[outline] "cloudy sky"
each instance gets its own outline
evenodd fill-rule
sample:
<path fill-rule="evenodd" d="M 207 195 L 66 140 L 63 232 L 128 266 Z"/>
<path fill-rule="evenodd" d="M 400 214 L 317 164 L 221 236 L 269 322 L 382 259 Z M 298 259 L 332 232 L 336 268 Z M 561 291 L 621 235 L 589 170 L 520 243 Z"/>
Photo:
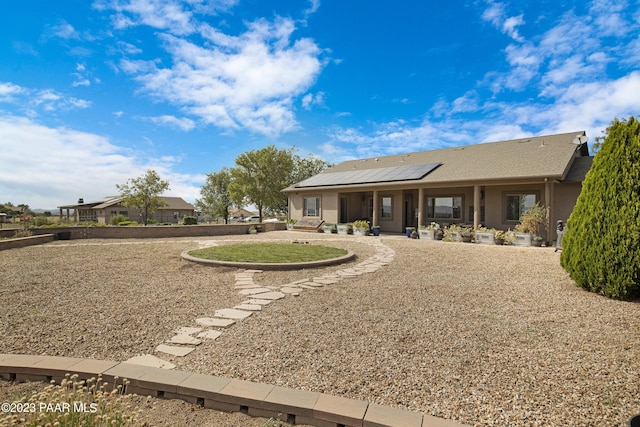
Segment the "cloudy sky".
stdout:
<path fill-rule="evenodd" d="M 313 154 L 335 163 L 347 159 L 432 149 L 553 133 L 585 130 L 592 142 L 615 117 L 628 117 L 640 113 L 640 5 L 638 0 L 541 0 L 534 2 L 483 0 L 454 0 L 449 2 L 414 0 L 331 1 L 327 0 L 33 0 L 3 2 L 0 17 L 0 201 L 48 209 L 83 198 L 90 200 L 117 193 L 116 186 L 153 168 L 172 185 L 169 194 L 195 201 L 206 174 L 231 165 L 240 153 L 274 144 L 279 148 L 296 147 L 301 155 Z"/>

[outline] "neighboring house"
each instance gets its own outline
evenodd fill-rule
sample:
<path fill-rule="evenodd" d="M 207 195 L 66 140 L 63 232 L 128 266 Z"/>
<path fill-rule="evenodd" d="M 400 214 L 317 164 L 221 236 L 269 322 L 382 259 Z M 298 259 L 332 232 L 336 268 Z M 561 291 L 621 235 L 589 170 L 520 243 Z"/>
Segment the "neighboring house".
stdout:
<path fill-rule="evenodd" d="M 109 196 L 95 201 L 85 202 L 82 198 L 78 200 L 77 204 L 61 206 L 58 207 L 60 211 L 60 217 L 70 219 L 70 211 L 73 211 L 73 217 L 76 222 L 96 222 L 105 224 L 109 224 L 113 216 L 122 215 L 133 221 L 137 221 L 142 223 L 142 214 L 140 210 L 126 207 L 121 205 L 122 197 L 118 196 Z M 186 216 L 195 216 L 194 206 L 178 197 L 168 197 L 160 196 L 160 199 L 166 203 L 166 205 L 157 209 L 148 219 L 157 221 L 161 223 L 177 223 Z"/>
<path fill-rule="evenodd" d="M 521 213 L 536 202 L 549 207 L 550 226 L 546 233 L 547 241 L 552 241 L 555 221 L 568 218 L 581 190 L 581 185 L 593 159 L 589 154 L 584 131 L 535 137 L 396 155 L 346 161 L 283 190 L 289 197 L 289 216 L 294 219 L 320 219 L 330 223 L 345 223 L 360 219 L 366 219 L 386 232 L 403 232 L 405 227 L 425 225 L 435 221 L 445 226 L 454 223 L 489 227 L 506 230 L 518 224 Z"/>

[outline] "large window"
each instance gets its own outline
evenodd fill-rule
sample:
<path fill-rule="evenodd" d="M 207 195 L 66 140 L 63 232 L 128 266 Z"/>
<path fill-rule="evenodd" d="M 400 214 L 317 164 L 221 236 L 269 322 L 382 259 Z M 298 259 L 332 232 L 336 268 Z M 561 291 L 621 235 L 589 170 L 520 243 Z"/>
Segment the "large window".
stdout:
<path fill-rule="evenodd" d="M 524 193 L 520 194 L 508 193 L 506 196 L 506 201 L 505 205 L 506 207 L 505 220 L 508 221 L 516 222 L 520 220 L 521 215 L 534 205 L 537 201 L 537 194 L 528 194 Z"/>
<path fill-rule="evenodd" d="M 305 197 L 303 200 L 303 216 L 320 217 L 320 211 L 321 207 L 320 202 L 320 197 Z"/>
<path fill-rule="evenodd" d="M 448 196 L 446 197 L 434 197 L 428 198 L 428 218 L 435 219 L 462 220 L 462 196 Z"/>
<path fill-rule="evenodd" d="M 381 219 L 384 219 L 391 220 L 393 216 L 392 215 L 392 197 L 390 196 L 384 196 L 380 198 L 381 202 Z"/>

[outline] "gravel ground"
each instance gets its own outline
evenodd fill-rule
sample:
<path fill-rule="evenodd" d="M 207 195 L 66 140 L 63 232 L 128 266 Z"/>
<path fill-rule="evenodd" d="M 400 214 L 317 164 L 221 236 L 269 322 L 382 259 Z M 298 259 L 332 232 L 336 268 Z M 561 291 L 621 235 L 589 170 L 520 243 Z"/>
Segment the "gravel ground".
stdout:
<path fill-rule="evenodd" d="M 379 239 L 396 252 L 394 262 L 376 272 L 281 300 L 225 331 L 215 342 L 205 342 L 185 358 L 162 357 L 185 370 L 255 381 L 373 401 L 479 426 L 624 426 L 630 416 L 640 411 L 640 304 L 614 301 L 578 289 L 559 265 L 559 255 L 550 248 L 522 248 L 413 240 L 394 236 Z M 243 299 L 233 290 L 235 269 L 194 265 L 178 257 L 182 250 L 200 246 L 195 239 L 163 239 L 159 240 L 75 240 L 0 252 L 0 297 L 4 304 L 0 313 L 0 352 L 72 356 L 122 360 L 149 352 L 172 336 L 178 326 L 196 326 L 195 318 L 211 316 L 216 309 L 233 307 Z M 261 235 L 199 240 L 204 241 L 274 239 L 331 239 L 331 245 L 351 248 L 361 260 L 376 253 L 368 238 L 330 236 L 289 232 L 275 232 Z M 258 273 L 254 282 L 264 285 L 280 285 L 345 267 L 329 267 L 307 271 Z M 173 405 L 166 413 L 198 410 L 180 403 L 159 401 L 155 407 Z"/>

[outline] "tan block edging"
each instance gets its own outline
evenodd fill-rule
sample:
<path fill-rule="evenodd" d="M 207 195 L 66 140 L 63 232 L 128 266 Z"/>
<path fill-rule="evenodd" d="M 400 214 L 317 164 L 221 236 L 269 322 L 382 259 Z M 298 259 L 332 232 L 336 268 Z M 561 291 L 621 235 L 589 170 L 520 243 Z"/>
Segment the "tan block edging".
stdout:
<path fill-rule="evenodd" d="M 0 354 L 0 378 L 7 380 L 29 381 L 59 381 L 67 374 L 77 374 L 81 380 L 101 375 L 103 380 L 110 382 L 117 378 L 129 380 L 126 392 L 164 398 L 179 399 L 211 408 L 244 412 L 250 415 L 277 414 L 280 419 L 323 427 L 327 426 L 388 427 L 404 426 L 427 427 L 463 427 L 463 425 L 452 421 L 359 400 L 253 382 L 180 371 L 149 367 L 123 362 L 65 357 L 28 355 Z"/>

